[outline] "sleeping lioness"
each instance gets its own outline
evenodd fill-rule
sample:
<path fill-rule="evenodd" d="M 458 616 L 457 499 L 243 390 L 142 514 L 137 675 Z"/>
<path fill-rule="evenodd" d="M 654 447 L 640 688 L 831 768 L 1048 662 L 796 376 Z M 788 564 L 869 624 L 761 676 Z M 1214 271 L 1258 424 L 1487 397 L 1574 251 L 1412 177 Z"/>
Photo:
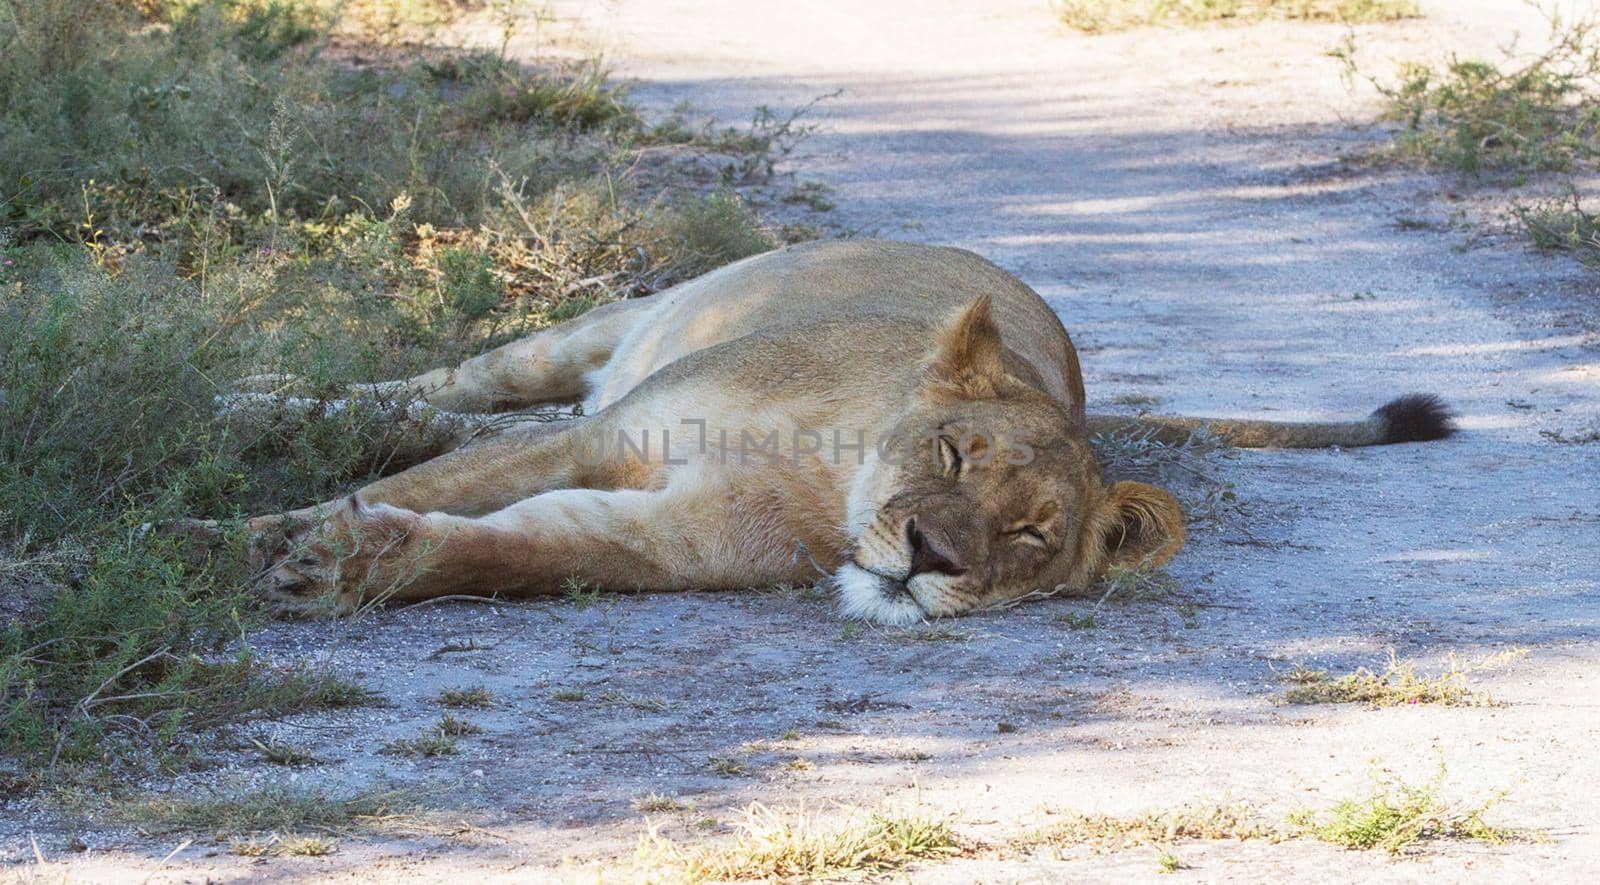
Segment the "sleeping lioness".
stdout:
<path fill-rule="evenodd" d="M 1052 309 L 1022 282 L 970 252 L 877 240 L 804 244 L 749 258 L 648 298 L 614 303 L 451 368 L 355 391 L 353 395 L 413 395 L 445 413 L 490 413 L 542 403 L 582 401 L 582 417 L 479 437 L 335 502 L 250 523 L 265 542 L 264 593 L 285 612 L 344 611 L 381 599 L 414 600 L 449 594 L 545 595 L 576 586 L 615 590 L 732 589 L 829 578 L 845 615 L 889 624 L 957 614 L 1032 593 L 1085 590 L 1112 566 L 1160 566 L 1185 542 L 1184 516 L 1171 493 L 1140 482 L 1106 483 L 1088 440 L 1098 431 L 1143 428 L 1163 439 L 1181 439 L 1202 425 L 1232 444 L 1255 446 L 1357 446 L 1440 438 L 1452 432 L 1447 413 L 1433 397 L 1403 397 L 1361 421 L 1317 424 L 1086 417 L 1082 379 L 1073 344 Z"/>

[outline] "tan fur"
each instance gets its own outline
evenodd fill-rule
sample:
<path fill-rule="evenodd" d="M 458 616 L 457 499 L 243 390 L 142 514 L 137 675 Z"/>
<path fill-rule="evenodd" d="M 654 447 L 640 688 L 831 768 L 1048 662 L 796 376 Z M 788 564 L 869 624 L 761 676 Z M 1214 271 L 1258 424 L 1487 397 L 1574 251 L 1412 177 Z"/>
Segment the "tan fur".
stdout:
<path fill-rule="evenodd" d="M 1089 435 L 1135 435 L 1172 445 L 1181 445 L 1198 433 L 1209 434 L 1227 445 L 1246 448 L 1274 447 L 1281 448 L 1323 448 L 1335 446 L 1356 447 L 1381 443 L 1383 427 L 1375 417 L 1354 421 L 1328 422 L 1280 422 L 1234 419 L 1213 419 L 1169 416 L 1146 416 L 1132 417 L 1095 415 L 1088 418 Z"/>
<path fill-rule="evenodd" d="M 888 242 L 808 243 L 744 260 L 650 298 L 615 304 L 449 369 L 367 389 L 389 395 L 405 390 L 446 411 L 485 411 L 582 398 L 587 417 L 562 425 L 518 429 L 456 449 L 319 508 L 253 521 L 268 544 L 267 595 L 283 610 L 349 609 L 380 598 L 420 599 L 443 594 L 538 594 L 579 586 L 621 590 L 736 588 L 833 576 L 850 615 L 897 622 L 962 612 L 1036 591 L 1083 590 L 1111 565 L 1163 564 L 1184 542 L 1183 515 L 1170 493 L 1129 481 L 1106 488 L 1091 449 L 1077 354 L 1055 313 L 1020 281 L 967 251 Z M 769 440 L 777 444 L 754 455 L 742 441 Z M 649 452 L 618 445 L 619 435 L 648 444 Z M 874 450 L 881 436 L 904 443 Z"/>

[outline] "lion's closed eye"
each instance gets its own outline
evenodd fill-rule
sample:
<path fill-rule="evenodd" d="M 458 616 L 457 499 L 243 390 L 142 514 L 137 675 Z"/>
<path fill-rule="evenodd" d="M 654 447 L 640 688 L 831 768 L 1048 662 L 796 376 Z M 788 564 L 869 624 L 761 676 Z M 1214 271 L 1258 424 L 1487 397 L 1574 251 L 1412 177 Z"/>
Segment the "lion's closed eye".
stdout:
<path fill-rule="evenodd" d="M 1048 548 L 1049 544 L 1047 539 L 1043 533 L 1037 526 L 1029 525 L 1024 525 L 1008 530 L 1002 534 L 1017 542 L 1030 544 L 1042 548 Z"/>

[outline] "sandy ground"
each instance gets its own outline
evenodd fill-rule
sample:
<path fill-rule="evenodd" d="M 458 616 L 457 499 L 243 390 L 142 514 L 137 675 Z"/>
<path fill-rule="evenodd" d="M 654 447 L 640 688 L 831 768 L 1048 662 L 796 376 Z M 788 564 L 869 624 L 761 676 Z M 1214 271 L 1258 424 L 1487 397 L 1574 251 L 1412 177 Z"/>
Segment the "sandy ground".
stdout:
<path fill-rule="evenodd" d="M 590 878 L 626 862 L 648 819 L 631 802 L 647 792 L 676 796 L 695 810 L 647 816 L 666 834 L 688 842 L 724 833 L 748 802 L 805 807 L 822 818 L 887 805 L 949 816 L 966 837 L 995 842 L 1071 811 L 1129 813 L 1236 799 L 1274 817 L 1362 792 L 1379 766 L 1422 781 L 1444 766 L 1446 795 L 1468 802 L 1509 790 L 1490 819 L 1548 834 L 1531 845 L 1437 844 L 1400 860 L 1312 843 L 1180 843 L 1181 879 L 1595 880 L 1600 864 L 1600 444 L 1564 445 L 1541 434 L 1600 426 L 1600 282 L 1564 259 L 1532 254 L 1506 228 L 1501 208 L 1522 192 L 1340 161 L 1382 140 L 1370 91 L 1349 91 L 1325 52 L 1345 30 L 1301 24 L 1086 37 L 1059 32 L 1042 1 L 753 3 L 742 0 L 563 0 L 539 37 L 512 41 L 522 55 L 602 51 L 651 107 L 683 102 L 737 124 L 759 103 L 784 109 L 837 90 L 813 115 L 822 128 L 788 164 L 796 177 L 831 187 L 829 222 L 845 230 L 973 248 L 1022 276 L 1056 307 L 1081 349 L 1093 408 L 1130 393 L 1160 397 L 1159 411 L 1294 418 L 1362 414 L 1398 392 L 1438 391 L 1460 411 L 1464 434 L 1444 443 L 1350 451 L 1233 453 L 1207 468 L 1235 486 L 1243 508 L 1196 530 L 1172 569 L 1186 602 L 1049 601 L 912 630 L 845 629 L 821 595 L 762 593 L 613 598 L 581 610 L 569 602 L 433 606 L 336 624 L 274 626 L 252 639 L 278 657 L 338 661 L 388 696 L 393 705 L 241 729 L 308 747 L 327 763 L 295 773 L 295 782 L 343 790 L 394 782 L 416 786 L 441 813 L 424 832 L 346 839 L 329 858 L 254 860 L 199 842 L 162 861 L 182 840 L 115 830 L 82 832 L 88 852 L 66 853 L 71 826 L 17 802 L 0 814 L 0 878 L 205 880 Z M 1432 669 L 1520 648 L 1526 656 L 1471 677 L 1499 707 L 1296 707 L 1277 704 L 1281 673 L 1298 661 L 1340 670 L 1382 663 L 1391 649 Z M 1355 30 L 1366 63 L 1492 48 L 1538 26 L 1515 2 L 1430 3 L 1427 20 Z M 1151 848 L 957 861 L 912 869 L 915 881 L 1158 879 Z M 485 728 L 454 756 L 411 762 L 376 750 L 437 720 L 440 688 L 479 686 L 494 692 L 494 709 L 465 715 Z M 247 753 L 220 753 L 224 767 L 154 786 L 190 796 L 290 778 Z M 707 756 L 735 758 L 746 773 L 724 777 L 706 770 Z M 1094 614 L 1094 629 L 1069 630 L 1065 616 Z M 47 863 L 33 866 L 32 832 Z"/>

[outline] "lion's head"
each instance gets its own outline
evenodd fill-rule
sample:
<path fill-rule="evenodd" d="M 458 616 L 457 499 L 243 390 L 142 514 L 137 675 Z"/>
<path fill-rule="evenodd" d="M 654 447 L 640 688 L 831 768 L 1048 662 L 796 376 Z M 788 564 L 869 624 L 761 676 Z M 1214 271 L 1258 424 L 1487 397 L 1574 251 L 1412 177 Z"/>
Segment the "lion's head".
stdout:
<path fill-rule="evenodd" d="M 986 297 L 971 303 L 941 330 L 920 394 L 899 423 L 899 431 L 873 467 L 860 474 L 850 497 L 851 554 L 834 577 L 846 615 L 886 623 L 903 623 L 964 612 L 1039 591 L 1084 589 L 1112 566 L 1161 565 L 1184 543 L 1184 517 L 1173 495 L 1152 485 L 1123 481 L 1107 486 L 1080 422 L 1026 377 L 1032 370 L 1008 355 Z"/>

